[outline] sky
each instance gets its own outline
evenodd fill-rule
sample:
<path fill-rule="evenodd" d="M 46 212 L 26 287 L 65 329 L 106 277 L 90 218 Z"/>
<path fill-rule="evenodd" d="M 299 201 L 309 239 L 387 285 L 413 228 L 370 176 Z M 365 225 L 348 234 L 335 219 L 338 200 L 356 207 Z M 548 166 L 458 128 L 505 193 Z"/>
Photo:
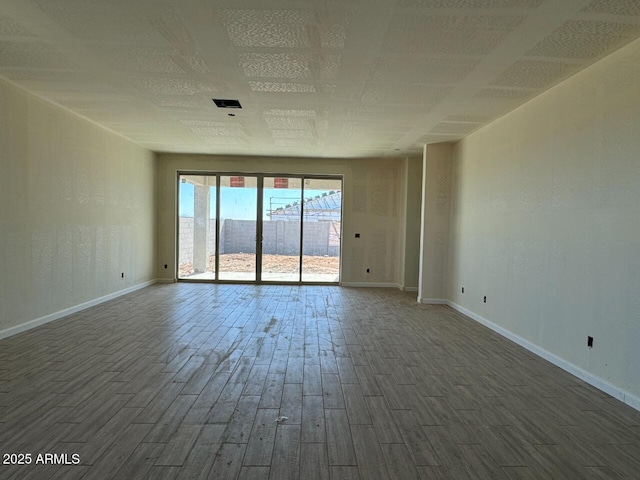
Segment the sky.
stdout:
<path fill-rule="evenodd" d="M 257 188 L 222 187 L 220 192 L 221 200 L 221 209 L 220 213 L 222 219 L 229 218 L 240 220 L 254 220 L 257 206 Z M 300 200 L 301 190 L 287 189 L 279 189 L 265 188 L 263 192 L 263 206 L 268 210 L 270 204 L 273 208 L 282 207 Z M 180 183 L 179 210 L 179 215 L 193 217 L 194 211 L 194 185 L 187 183 Z M 215 218 L 215 204 L 216 198 L 215 187 L 211 187 L 210 218 Z M 305 198 L 315 197 L 329 191 L 325 190 L 315 190 L 305 189 Z M 270 220 L 264 211 L 262 220 Z"/>

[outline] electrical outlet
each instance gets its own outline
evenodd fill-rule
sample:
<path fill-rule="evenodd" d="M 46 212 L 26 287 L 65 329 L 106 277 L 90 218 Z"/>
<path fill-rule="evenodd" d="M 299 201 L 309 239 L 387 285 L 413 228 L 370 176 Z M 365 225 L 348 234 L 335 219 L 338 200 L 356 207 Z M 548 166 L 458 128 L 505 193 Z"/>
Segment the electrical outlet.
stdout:
<path fill-rule="evenodd" d="M 461 288 L 461 293 L 464 293 L 464 287 Z"/>
<path fill-rule="evenodd" d="M 587 339 L 587 346 L 590 348 L 594 347 L 593 346 L 593 338 L 592 336 L 588 336 Z"/>
<path fill-rule="evenodd" d="M 168 264 L 164 264 L 164 268 L 167 269 L 168 268 Z"/>
<path fill-rule="evenodd" d="M 360 238 L 360 233 L 355 233 L 355 238 Z"/>
<path fill-rule="evenodd" d="M 487 303 L 487 298 L 485 295 L 483 298 L 483 303 L 487 304 L 485 303 Z"/>
<path fill-rule="evenodd" d="M 124 278 L 124 272 L 121 273 L 121 278 Z"/>
<path fill-rule="evenodd" d="M 366 273 L 370 273 L 370 268 L 367 268 L 366 271 Z"/>

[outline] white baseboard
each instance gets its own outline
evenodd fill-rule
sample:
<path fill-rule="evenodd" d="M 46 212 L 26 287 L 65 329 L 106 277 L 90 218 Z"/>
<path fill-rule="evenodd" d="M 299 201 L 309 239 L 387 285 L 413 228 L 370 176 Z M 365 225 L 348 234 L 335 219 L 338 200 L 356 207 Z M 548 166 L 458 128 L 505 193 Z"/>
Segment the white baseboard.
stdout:
<path fill-rule="evenodd" d="M 340 286 L 349 287 L 359 287 L 382 288 L 395 288 L 402 289 L 401 285 L 394 283 L 386 283 L 364 282 L 342 282 Z"/>
<path fill-rule="evenodd" d="M 6 338 L 26 331 L 69 315 L 127 294 L 157 283 L 156 279 L 141 283 L 113 293 L 88 301 L 78 305 L 61 310 L 27 322 L 0 331 L 0 339 Z"/>
<path fill-rule="evenodd" d="M 403 287 L 403 291 L 408 292 L 418 292 L 418 287 Z"/>
<path fill-rule="evenodd" d="M 525 339 L 473 312 L 453 302 L 447 300 L 445 303 L 454 309 L 519 345 L 589 384 L 619 400 L 637 410 L 640 411 L 640 397 L 632 394 L 617 386 L 610 383 L 604 379 L 585 370 Z"/>
<path fill-rule="evenodd" d="M 430 298 L 426 298 L 418 297 L 418 303 L 427 304 L 448 304 L 448 301 L 444 299 Z"/>

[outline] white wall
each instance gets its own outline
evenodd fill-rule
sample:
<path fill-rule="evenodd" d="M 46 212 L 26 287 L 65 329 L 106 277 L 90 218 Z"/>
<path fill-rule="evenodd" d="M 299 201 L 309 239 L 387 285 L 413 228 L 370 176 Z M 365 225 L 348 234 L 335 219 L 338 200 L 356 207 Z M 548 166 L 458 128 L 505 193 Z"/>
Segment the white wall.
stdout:
<path fill-rule="evenodd" d="M 18 331 L 15 327 L 154 279 L 154 206 L 155 158 L 154 154 L 5 82 L 0 80 L 0 309 L 0 336 Z"/>
<path fill-rule="evenodd" d="M 462 141 L 456 147 L 453 169 L 453 196 L 448 299 L 593 376 L 638 399 L 640 390 L 640 41 L 636 41 Z M 594 348 L 586 347 L 587 334 L 594 337 Z"/>
<path fill-rule="evenodd" d="M 404 261 L 402 265 L 400 276 L 403 280 L 403 286 L 406 290 L 415 291 L 418 289 L 420 254 L 421 200 L 422 196 L 422 169 L 423 159 L 419 157 L 409 157 L 404 160 L 403 174 L 404 174 L 405 207 L 403 213 L 405 219 L 404 242 Z"/>
<path fill-rule="evenodd" d="M 419 264 L 419 274 L 418 301 L 422 303 L 441 303 L 445 297 L 447 270 L 447 262 L 450 220 L 451 169 L 453 146 L 449 143 L 425 145 L 423 158 L 422 197 L 420 236 L 422 248 Z"/>
<path fill-rule="evenodd" d="M 342 278 L 343 283 L 390 285 L 401 286 L 403 282 L 398 265 L 402 261 L 404 244 L 401 233 L 404 223 L 402 212 L 402 199 L 404 192 L 402 174 L 402 161 L 395 159 L 336 159 L 245 157 L 202 155 L 161 154 L 159 158 L 159 175 L 158 182 L 159 202 L 158 219 L 159 233 L 158 237 L 159 265 L 168 264 L 168 269 L 159 269 L 159 277 L 167 279 L 175 278 L 175 260 L 177 171 L 182 170 L 220 172 L 248 172 L 343 175 L 343 183 Z M 354 233 L 361 233 L 359 240 L 354 237 Z M 364 271 L 370 267 L 369 275 Z"/>

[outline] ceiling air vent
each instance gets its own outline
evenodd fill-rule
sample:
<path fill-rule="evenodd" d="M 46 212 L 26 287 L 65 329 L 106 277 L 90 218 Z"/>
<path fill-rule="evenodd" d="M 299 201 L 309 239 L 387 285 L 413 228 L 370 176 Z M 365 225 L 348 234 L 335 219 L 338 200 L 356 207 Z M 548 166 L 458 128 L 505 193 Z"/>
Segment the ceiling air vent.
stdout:
<path fill-rule="evenodd" d="M 224 108 L 241 109 L 242 107 L 239 101 L 238 100 L 228 99 L 213 99 L 214 103 L 220 108 Z"/>

